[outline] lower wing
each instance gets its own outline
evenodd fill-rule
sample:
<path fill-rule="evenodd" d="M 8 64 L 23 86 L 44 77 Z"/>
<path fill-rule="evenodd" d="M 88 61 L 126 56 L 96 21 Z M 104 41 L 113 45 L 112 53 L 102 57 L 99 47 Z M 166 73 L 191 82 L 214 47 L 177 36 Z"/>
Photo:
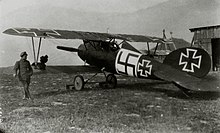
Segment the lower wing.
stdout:
<path fill-rule="evenodd" d="M 85 73 L 98 73 L 102 71 L 96 67 L 90 66 L 48 66 L 47 65 L 46 70 L 34 70 L 34 74 L 42 74 L 51 73 L 56 74 L 63 73 L 70 74 Z"/>

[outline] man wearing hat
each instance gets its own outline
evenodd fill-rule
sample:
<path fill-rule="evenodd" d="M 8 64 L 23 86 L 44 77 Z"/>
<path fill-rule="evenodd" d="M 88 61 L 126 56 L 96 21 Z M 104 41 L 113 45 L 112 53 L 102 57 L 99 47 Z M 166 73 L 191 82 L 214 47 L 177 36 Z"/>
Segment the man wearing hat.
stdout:
<path fill-rule="evenodd" d="M 30 93 L 29 90 L 30 79 L 33 74 L 33 70 L 31 66 L 29 61 L 27 59 L 27 54 L 26 52 L 22 52 L 20 55 L 21 59 L 15 63 L 14 69 L 14 73 L 15 72 L 13 76 L 16 77 L 18 77 L 18 79 L 22 85 L 24 89 L 24 98 L 22 99 L 31 99 Z"/>

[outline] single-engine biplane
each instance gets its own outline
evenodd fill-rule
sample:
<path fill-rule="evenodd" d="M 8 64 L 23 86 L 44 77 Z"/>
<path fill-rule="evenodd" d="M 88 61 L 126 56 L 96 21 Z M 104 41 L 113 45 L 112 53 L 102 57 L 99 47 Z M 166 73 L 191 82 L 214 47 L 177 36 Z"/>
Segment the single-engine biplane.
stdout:
<path fill-rule="evenodd" d="M 115 75 L 116 74 L 131 76 L 139 78 L 154 79 L 158 79 L 174 83 L 177 86 L 183 90 L 191 90 L 200 91 L 204 90 L 201 86 L 199 87 L 197 86 L 202 77 L 203 77 L 209 73 L 211 66 L 211 60 L 209 54 L 205 50 L 198 48 L 191 47 L 181 48 L 174 51 L 167 55 L 162 63 L 154 59 L 152 55 L 149 54 L 147 55 L 142 54 L 139 50 L 135 49 L 129 42 L 146 42 L 148 46 L 151 43 L 156 43 L 157 45 L 164 42 L 163 38 L 140 35 L 119 34 L 115 34 L 92 32 L 75 31 L 61 30 L 39 29 L 31 28 L 11 28 L 4 31 L 3 33 L 11 35 L 30 37 L 32 38 L 32 44 L 34 49 L 34 38 L 39 38 L 39 46 L 37 50 L 37 56 L 34 51 L 35 64 L 37 64 L 42 39 L 82 39 L 83 43 L 84 44 L 80 44 L 78 48 L 62 46 L 57 46 L 57 49 L 63 50 L 71 52 L 76 52 L 80 58 L 91 66 L 95 66 L 104 73 L 106 80 L 105 85 L 106 87 L 115 88 L 117 84 L 117 79 Z M 77 75 L 74 80 L 74 85 L 76 90 L 82 90 L 84 86 L 88 81 L 84 81 L 83 76 Z M 106 76 L 105 72 L 111 73 Z M 119 44 L 117 40 L 122 40 Z"/>

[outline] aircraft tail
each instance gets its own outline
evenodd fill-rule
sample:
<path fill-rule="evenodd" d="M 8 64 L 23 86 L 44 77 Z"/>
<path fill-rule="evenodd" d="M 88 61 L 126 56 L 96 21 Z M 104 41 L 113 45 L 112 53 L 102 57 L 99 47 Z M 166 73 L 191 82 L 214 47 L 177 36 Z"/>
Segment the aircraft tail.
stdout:
<path fill-rule="evenodd" d="M 204 49 L 191 47 L 187 47 L 185 48 L 181 48 L 174 51 L 167 55 L 163 63 L 171 66 L 174 68 L 175 68 L 184 72 L 186 72 L 191 75 L 200 78 L 206 76 L 210 70 L 211 66 L 211 59 L 209 55 Z"/>

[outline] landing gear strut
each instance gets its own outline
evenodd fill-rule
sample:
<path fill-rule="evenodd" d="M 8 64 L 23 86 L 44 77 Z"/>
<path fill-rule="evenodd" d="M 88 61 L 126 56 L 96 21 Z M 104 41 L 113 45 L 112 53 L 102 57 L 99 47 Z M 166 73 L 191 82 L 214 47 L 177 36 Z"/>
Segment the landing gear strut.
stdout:
<path fill-rule="evenodd" d="M 99 86 L 102 88 L 107 88 L 112 89 L 116 87 L 117 85 L 117 79 L 115 75 L 113 74 L 108 74 L 106 77 L 106 74 L 104 74 L 106 79 L 105 82 L 99 82 Z M 97 73 L 90 78 L 85 81 L 84 80 L 83 76 L 81 75 L 79 75 L 75 76 L 74 81 L 74 85 L 73 83 L 75 90 L 79 91 L 84 89 L 85 84 L 89 83 L 93 83 L 95 82 L 90 82 L 88 81 L 95 77 L 98 73 Z M 95 83 L 97 83 L 96 81 Z"/>

